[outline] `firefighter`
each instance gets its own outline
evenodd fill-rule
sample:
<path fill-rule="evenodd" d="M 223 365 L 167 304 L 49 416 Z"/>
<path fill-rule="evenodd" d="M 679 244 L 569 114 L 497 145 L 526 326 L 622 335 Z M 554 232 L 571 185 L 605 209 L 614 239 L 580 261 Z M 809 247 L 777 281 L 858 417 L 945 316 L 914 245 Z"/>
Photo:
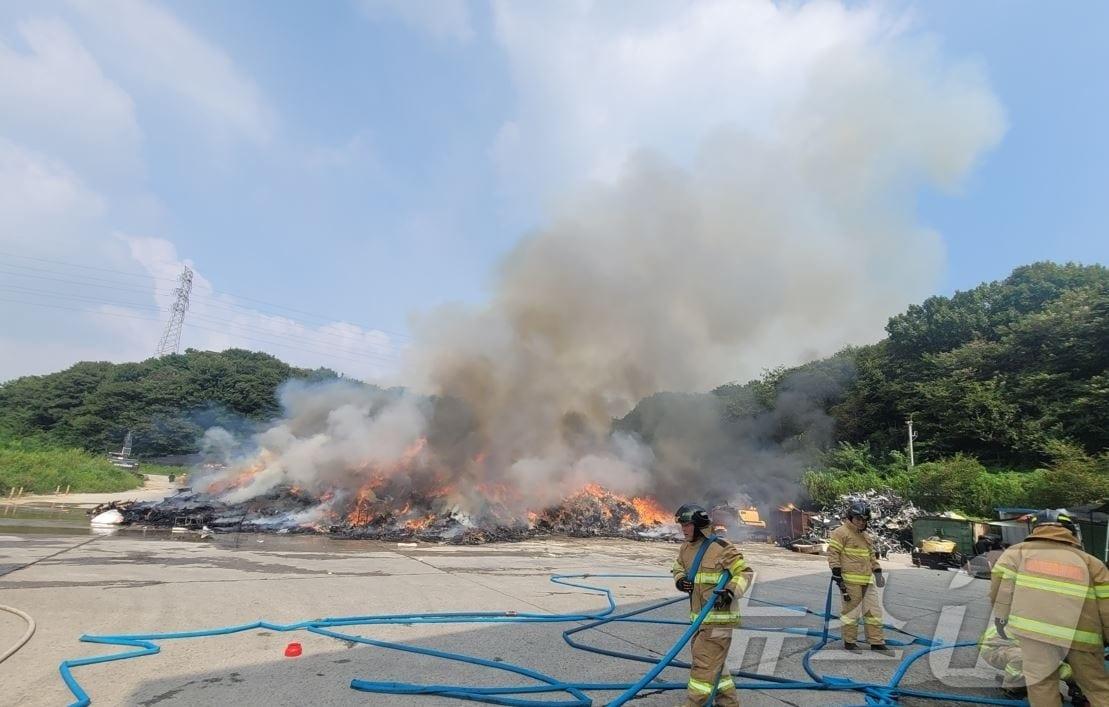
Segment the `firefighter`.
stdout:
<path fill-rule="evenodd" d="M 850 503 L 846 521 L 829 536 L 827 556 L 833 577 L 842 595 L 841 619 L 844 647 L 848 650 L 857 650 L 858 620 L 863 619 L 866 638 L 872 650 L 888 652 L 884 637 L 881 601 L 877 591 L 869 591 L 872 583 L 880 588 L 885 586 L 885 579 L 878 561 L 873 540 L 865 531 L 871 515 L 869 505 L 862 501 Z"/>
<path fill-rule="evenodd" d="M 1035 707 L 1061 705 L 1058 684 L 1061 667 L 1065 660 L 1073 672 L 1073 679 L 1094 706 L 1109 705 L 1109 679 L 1104 668 L 1103 647 L 1109 640 L 1109 572 L 1104 563 L 1082 550 L 1076 526 L 1064 509 L 1041 511 L 1033 518 L 1033 531 L 1024 541 L 1005 550 L 992 569 L 990 594 L 997 633 L 1003 638 L 1013 637 L 1020 640 L 1022 666 L 1030 703 Z"/>
<path fill-rule="evenodd" d="M 738 707 L 739 702 L 732 676 L 726 664 L 732 638 L 732 630 L 739 626 L 739 599 L 749 586 L 753 573 L 736 547 L 725 540 L 703 534 L 711 523 L 708 512 L 702 507 L 687 503 L 678 509 L 674 518 L 681 526 L 685 540 L 679 550 L 679 555 L 672 568 L 676 589 L 690 595 L 690 622 L 698 616 L 706 603 L 712 603 L 713 607 L 691 640 L 692 665 L 688 682 L 685 707 L 702 707 L 713 693 L 714 704 L 724 707 Z M 714 591 L 725 569 L 732 573 L 729 582 L 718 592 Z M 700 562 L 694 567 L 699 554 Z"/>
<path fill-rule="evenodd" d="M 1021 699 L 1027 696 L 1020 641 L 1012 636 L 1001 638 L 995 625 L 989 625 L 979 640 L 979 650 L 981 658 L 988 664 L 1001 671 L 1002 688 L 1009 697 Z M 1086 707 L 1089 703 L 1073 679 L 1073 671 L 1068 663 L 1064 662 L 1060 666 L 1059 679 L 1067 684 L 1069 698 L 1072 704 L 1081 707 Z"/>

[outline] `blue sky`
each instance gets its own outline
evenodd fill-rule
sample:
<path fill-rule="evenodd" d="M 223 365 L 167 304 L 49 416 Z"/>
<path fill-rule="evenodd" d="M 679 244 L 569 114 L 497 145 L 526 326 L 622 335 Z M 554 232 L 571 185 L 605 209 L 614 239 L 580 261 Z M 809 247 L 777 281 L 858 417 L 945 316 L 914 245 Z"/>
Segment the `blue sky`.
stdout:
<path fill-rule="evenodd" d="M 9 2 L 0 7 L 0 179 L 10 196 L 0 200 L 0 286 L 0 379 L 55 370 L 82 359 L 138 360 L 152 353 L 169 305 L 173 278 L 186 261 L 199 273 L 193 317 L 187 318 L 182 346 L 262 348 L 301 365 L 327 365 L 369 379 L 392 371 L 411 334 L 411 317 L 453 301 L 479 307 L 491 297 L 500 262 L 528 232 L 545 226 L 570 194 L 617 180 L 628 156 L 650 149 L 686 166 L 703 138 L 721 125 L 767 120 L 780 89 L 772 80 L 741 86 L 742 100 L 715 100 L 726 85 L 696 79 L 715 70 L 697 65 L 698 26 L 683 3 L 557 4 L 353 0 L 333 2 Z M 1003 125 L 974 144 L 974 165 L 945 189 L 925 183 L 912 191 L 917 222 L 940 233 L 942 252 L 903 299 L 859 312 L 867 321 L 843 329 L 840 340 L 874 332 L 904 303 L 1003 277 L 1015 266 L 1041 259 L 1109 262 L 1106 222 L 1109 146 L 1102 124 L 1109 105 L 1103 74 L 1109 50 L 1097 31 L 1109 18 L 1105 3 L 954 2 L 851 4 L 825 22 L 780 24 L 786 54 L 807 52 L 787 42 L 820 42 L 872 31 L 876 41 L 932 48 L 942 65 L 971 65 L 1003 113 Z M 590 77 L 619 75 L 602 61 L 627 49 L 635 29 L 669 42 L 661 56 L 690 56 L 679 73 L 643 61 L 627 88 Z M 783 12 L 766 2 L 737 4 L 754 18 Z M 815 353 L 842 342 L 831 336 Z M 795 79 L 784 61 L 783 83 Z"/>
<path fill-rule="evenodd" d="M 930 193 L 921 198 L 921 218 L 944 233 L 949 255 L 940 291 L 946 293 L 1002 277 L 1014 267 L 1041 259 L 1109 264 L 1109 197 L 1109 143 L 1104 126 L 1109 110 L 1109 88 L 1099 67 L 1109 66 L 1109 48 L 1101 32 L 1109 19 L 1109 5 L 1096 2 L 1057 3 L 999 2 L 933 2 L 916 5 L 922 27 L 934 32 L 947 52 L 980 57 L 1007 114 L 1008 128 L 1003 141 L 969 180 L 957 199 Z"/>

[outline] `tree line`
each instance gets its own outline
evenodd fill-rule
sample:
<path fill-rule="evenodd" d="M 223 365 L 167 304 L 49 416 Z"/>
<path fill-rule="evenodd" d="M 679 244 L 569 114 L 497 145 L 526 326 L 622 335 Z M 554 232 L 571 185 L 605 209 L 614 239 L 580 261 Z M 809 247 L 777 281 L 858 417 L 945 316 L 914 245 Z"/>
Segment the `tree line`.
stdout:
<path fill-rule="evenodd" d="M 886 486 L 905 494 L 920 506 L 935 510 L 957 509 L 988 516 L 996 506 L 1049 507 L 1077 505 L 1109 498 L 1109 271 L 1105 267 L 1043 262 L 1016 268 L 1008 278 L 947 297 L 933 297 L 888 320 L 887 337 L 876 344 L 848 348 L 832 357 L 796 368 L 768 371 L 759 381 L 722 387 L 713 392 L 728 401 L 733 414 L 746 415 L 781 404 L 784 395 L 805 395 L 834 422 L 833 445 L 811 464 L 802 484 L 818 505 L 827 505 L 837 494 Z M 914 444 L 917 466 L 908 472 L 906 420 L 911 416 L 918 434 Z M 783 441 L 804 431 L 802 424 L 780 430 Z"/>
<path fill-rule="evenodd" d="M 289 379 L 323 380 L 337 378 L 336 372 L 323 368 L 312 370 L 293 367 L 268 354 L 237 349 L 216 352 L 191 350 L 135 363 L 82 362 L 55 374 L 22 377 L 0 385 L 0 437 L 99 453 L 120 448 L 128 430 L 133 433 L 133 454 L 144 458 L 196 453 L 203 431 L 214 425 L 242 431 L 272 419 L 279 414 L 278 388 Z"/>
<path fill-rule="evenodd" d="M 772 464 L 786 455 L 789 466 L 808 465 L 801 484 L 819 505 L 844 492 L 888 485 L 921 504 L 985 513 L 994 505 L 1072 505 L 1109 496 L 1109 271 L 1106 267 L 1043 262 L 1017 268 L 1007 278 L 949 296 L 932 297 L 889 319 L 884 339 L 793 368 L 775 368 L 752 382 L 725 384 L 708 393 L 656 394 L 614 423 L 614 430 L 636 435 L 654 449 L 656 462 L 695 469 L 711 465 L 714 482 L 734 485 L 725 472 L 745 464 Z M 0 384 L 0 438 L 102 452 L 120 445 L 128 429 L 134 433 L 134 452 L 142 457 L 195 453 L 203 431 L 214 424 L 246 433 L 279 415 L 278 388 L 289 379 L 325 380 L 338 377 L 332 370 L 294 368 L 267 354 L 233 349 L 222 352 L 195 351 L 132 363 L 83 362 L 51 375 L 24 377 Z M 908 473 L 905 420 L 911 415 L 919 435 L 915 447 L 918 465 Z M 782 477 L 777 468 L 758 479 L 768 489 Z"/>

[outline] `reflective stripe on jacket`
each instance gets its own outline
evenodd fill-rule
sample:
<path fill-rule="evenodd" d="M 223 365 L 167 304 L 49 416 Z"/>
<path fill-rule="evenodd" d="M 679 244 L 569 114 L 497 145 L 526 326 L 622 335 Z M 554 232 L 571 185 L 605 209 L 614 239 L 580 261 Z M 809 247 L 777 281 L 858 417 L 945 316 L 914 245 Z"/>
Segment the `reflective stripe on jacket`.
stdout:
<path fill-rule="evenodd" d="M 850 521 L 841 524 L 829 537 L 827 557 L 831 569 L 840 568 L 844 582 L 849 584 L 866 585 L 871 583 L 874 570 L 880 568 L 872 540 L 866 533 L 858 531 Z"/>
<path fill-rule="evenodd" d="M 694 576 L 694 587 L 690 597 L 690 622 L 694 620 L 706 603 L 715 603 L 714 589 L 725 569 L 731 571 L 731 578 L 726 586 L 734 595 L 733 604 L 724 610 L 711 609 L 702 624 L 720 627 L 738 627 L 740 619 L 739 598 L 749 588 L 753 572 L 737 548 L 725 540 L 717 538 L 705 551 L 700 564 Z M 687 575 L 705 538 L 701 537 L 691 543 L 682 543 L 678 557 L 672 567 L 672 573 L 675 579 Z"/>
<path fill-rule="evenodd" d="M 990 595 L 996 617 L 1007 620 L 1006 633 L 1079 651 L 1100 653 L 1109 638 L 1109 569 L 1098 559 L 1082 551 L 1076 538 L 1062 526 L 1046 525 L 1035 528 L 1025 541 L 1004 551 L 992 569 Z"/>

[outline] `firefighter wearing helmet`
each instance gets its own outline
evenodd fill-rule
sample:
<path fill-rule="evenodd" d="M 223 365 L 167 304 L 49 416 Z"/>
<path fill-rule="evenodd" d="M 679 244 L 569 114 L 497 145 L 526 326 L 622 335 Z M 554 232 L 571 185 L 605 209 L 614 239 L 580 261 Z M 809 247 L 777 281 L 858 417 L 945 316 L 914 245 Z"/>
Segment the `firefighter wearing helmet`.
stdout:
<path fill-rule="evenodd" d="M 827 558 L 833 577 L 842 595 L 841 620 L 841 633 L 845 649 L 857 650 L 858 621 L 863 620 L 866 639 L 872 650 L 887 652 L 884 636 L 881 600 L 878 591 L 870 589 L 872 584 L 879 588 L 884 587 L 885 582 L 881 567 L 878 561 L 873 540 L 865 531 L 871 516 L 869 505 L 864 502 L 852 502 L 849 507 L 846 521 L 833 531 L 828 540 Z"/>
<path fill-rule="evenodd" d="M 1103 651 L 1109 640 L 1109 571 L 1104 563 L 1081 549 L 1077 527 L 1067 513 L 1061 510 L 1044 510 L 1034 516 L 1032 533 L 1024 541 L 1005 550 L 992 569 L 990 594 L 994 615 L 994 627 L 999 637 L 1019 639 L 1023 677 L 1032 707 L 1061 705 L 1059 685 L 1064 663 L 1069 665 L 1075 681 L 1092 705 L 1109 705 L 1109 678 L 1105 669 Z"/>
<path fill-rule="evenodd" d="M 713 535 L 704 535 L 711 524 L 708 512 L 702 507 L 687 503 L 678 509 L 674 518 L 681 527 L 685 538 L 672 569 L 676 588 L 690 595 L 690 622 L 699 615 L 707 602 L 713 605 L 691 640 L 692 665 L 688 682 L 685 707 L 702 707 L 713 695 L 713 703 L 721 707 L 737 707 L 739 703 L 734 682 L 726 663 L 734 629 L 739 625 L 738 599 L 749 587 L 753 573 L 737 548 L 730 543 Z M 721 591 L 715 591 L 725 569 L 732 575 Z"/>

